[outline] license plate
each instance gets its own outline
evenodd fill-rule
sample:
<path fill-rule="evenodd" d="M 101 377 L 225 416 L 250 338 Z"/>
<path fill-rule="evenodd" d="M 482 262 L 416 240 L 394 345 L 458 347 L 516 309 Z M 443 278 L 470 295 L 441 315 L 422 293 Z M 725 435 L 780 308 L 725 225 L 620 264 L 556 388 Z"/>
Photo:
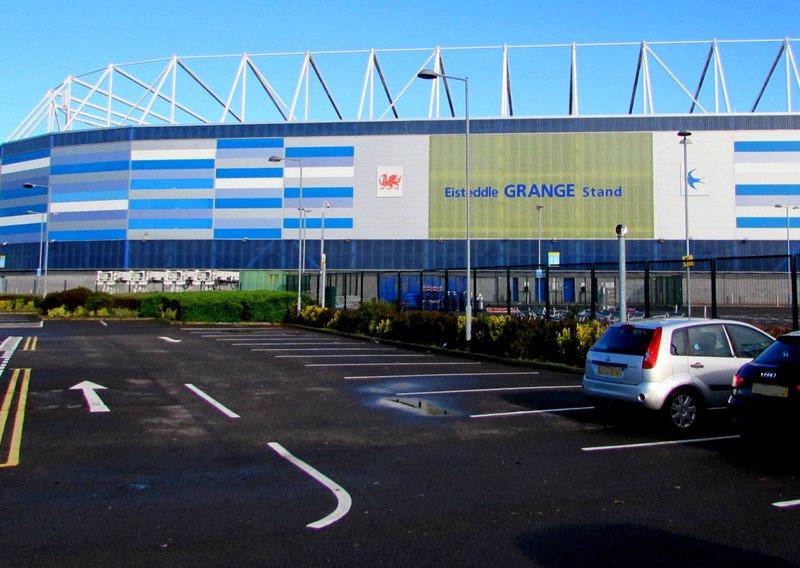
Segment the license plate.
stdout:
<path fill-rule="evenodd" d="M 622 376 L 623 372 L 623 367 L 606 365 L 598 365 L 598 373 L 604 375 L 609 376 L 618 377 Z"/>
<path fill-rule="evenodd" d="M 788 387 L 758 383 L 754 383 L 752 387 L 752 393 L 757 394 L 775 397 L 788 397 Z"/>

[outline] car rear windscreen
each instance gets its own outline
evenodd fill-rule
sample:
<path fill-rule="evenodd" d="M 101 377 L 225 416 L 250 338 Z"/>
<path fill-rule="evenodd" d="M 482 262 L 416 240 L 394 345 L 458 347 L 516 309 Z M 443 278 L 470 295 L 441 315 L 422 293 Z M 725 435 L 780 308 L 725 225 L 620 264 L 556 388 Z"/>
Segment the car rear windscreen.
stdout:
<path fill-rule="evenodd" d="M 800 365 L 800 344 L 797 339 L 792 338 L 791 340 L 782 337 L 773 343 L 757 357 L 757 362 L 762 363 L 780 365 Z"/>
<path fill-rule="evenodd" d="M 628 325 L 620 326 L 610 327 L 597 342 L 591 350 L 595 351 L 641 356 L 644 356 L 654 332 L 654 329 L 636 327 Z"/>

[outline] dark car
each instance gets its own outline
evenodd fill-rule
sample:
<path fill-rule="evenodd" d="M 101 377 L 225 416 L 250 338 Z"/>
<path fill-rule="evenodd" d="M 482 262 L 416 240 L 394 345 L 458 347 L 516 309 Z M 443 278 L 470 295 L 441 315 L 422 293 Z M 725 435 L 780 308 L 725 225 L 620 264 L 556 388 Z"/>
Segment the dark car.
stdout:
<path fill-rule="evenodd" d="M 778 424 L 788 423 L 800 423 L 800 330 L 779 336 L 776 341 L 750 362 L 742 366 L 735 375 L 732 382 L 733 391 L 729 401 L 729 406 L 733 412 L 733 418 L 742 425 L 747 433 L 756 433 Z"/>

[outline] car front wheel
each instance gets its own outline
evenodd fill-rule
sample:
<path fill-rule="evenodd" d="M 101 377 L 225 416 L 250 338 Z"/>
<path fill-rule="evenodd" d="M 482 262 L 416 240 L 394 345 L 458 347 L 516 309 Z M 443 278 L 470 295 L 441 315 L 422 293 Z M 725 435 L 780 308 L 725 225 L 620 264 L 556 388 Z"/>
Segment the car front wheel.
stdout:
<path fill-rule="evenodd" d="M 701 402 L 696 394 L 692 391 L 688 389 L 681 389 L 671 394 L 665 402 L 663 409 L 668 424 L 673 431 L 684 432 L 697 428 L 697 424 L 702 412 L 702 407 Z"/>

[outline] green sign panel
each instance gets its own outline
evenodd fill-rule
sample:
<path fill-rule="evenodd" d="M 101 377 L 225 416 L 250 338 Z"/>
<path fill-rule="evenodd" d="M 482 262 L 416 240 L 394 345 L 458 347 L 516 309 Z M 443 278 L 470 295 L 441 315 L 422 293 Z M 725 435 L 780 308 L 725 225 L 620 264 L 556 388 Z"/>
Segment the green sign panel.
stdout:
<path fill-rule="evenodd" d="M 537 238 L 540 222 L 542 238 L 615 238 L 614 227 L 621 222 L 629 227 L 629 238 L 653 238 L 653 172 L 652 135 L 648 133 L 597 133 L 593 134 L 473 134 L 470 138 L 470 181 L 471 237 L 476 238 L 497 238 L 524 239 Z M 429 232 L 431 238 L 464 238 L 466 228 L 465 155 L 464 136 L 438 135 L 430 138 L 430 195 Z"/>

